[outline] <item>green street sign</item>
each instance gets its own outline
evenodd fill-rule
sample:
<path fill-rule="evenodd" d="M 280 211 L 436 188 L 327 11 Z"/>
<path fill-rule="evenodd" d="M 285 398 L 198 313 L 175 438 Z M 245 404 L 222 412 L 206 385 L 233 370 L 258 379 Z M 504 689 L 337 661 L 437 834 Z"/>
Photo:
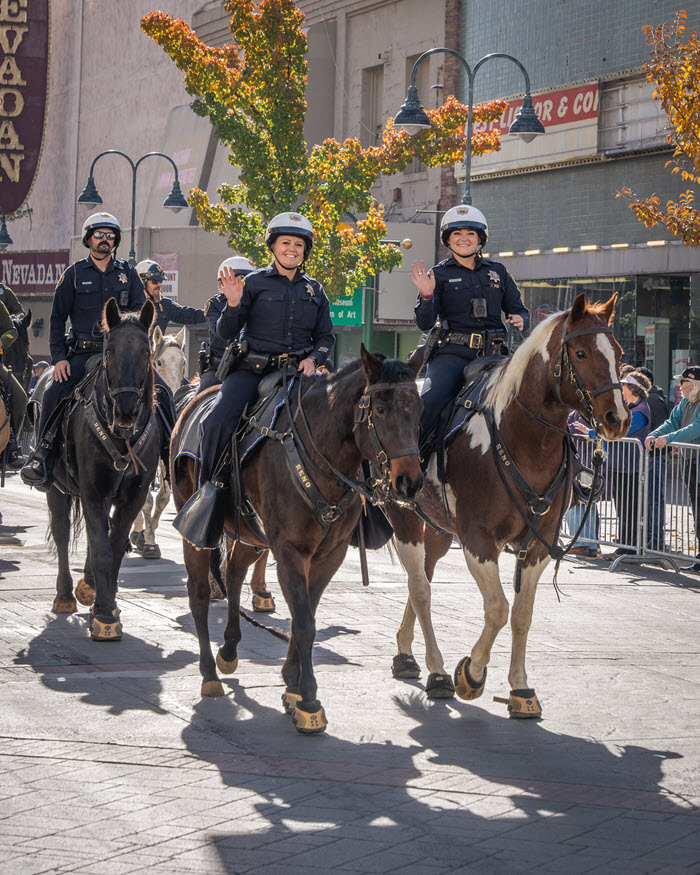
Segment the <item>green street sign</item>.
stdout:
<path fill-rule="evenodd" d="M 330 316 L 335 326 L 360 326 L 363 324 L 362 313 L 362 288 L 358 288 L 354 290 L 352 297 L 343 297 L 330 302 Z"/>

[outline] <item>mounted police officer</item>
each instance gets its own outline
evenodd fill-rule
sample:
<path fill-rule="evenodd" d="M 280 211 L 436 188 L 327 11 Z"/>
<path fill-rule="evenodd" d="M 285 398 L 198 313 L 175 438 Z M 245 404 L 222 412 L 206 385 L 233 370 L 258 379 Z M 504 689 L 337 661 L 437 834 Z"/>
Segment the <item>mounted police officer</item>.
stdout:
<path fill-rule="evenodd" d="M 285 212 L 274 217 L 266 229 L 265 242 L 273 256 L 273 264 L 240 277 L 234 268 L 222 264 L 220 271 L 220 286 L 227 303 L 216 323 L 213 333 L 226 345 L 240 336 L 248 349 L 223 382 L 215 403 L 204 421 L 201 442 L 202 466 L 200 474 L 200 486 L 209 481 L 215 464 L 230 443 L 245 406 L 256 398 L 258 384 L 265 375 L 291 365 L 304 375 L 311 376 L 327 359 L 335 340 L 328 301 L 321 284 L 304 273 L 304 264 L 313 246 L 314 234 L 309 220 L 296 212 Z"/>
<path fill-rule="evenodd" d="M 24 462 L 24 457 L 17 443 L 17 436 L 21 431 L 27 404 L 27 396 L 22 386 L 15 376 L 8 369 L 3 362 L 3 352 L 11 347 L 17 338 L 18 332 L 4 303 L 0 302 L 0 388 L 8 401 L 8 408 L 7 412 L 11 420 L 11 434 L 10 441 L 7 446 L 7 456 L 8 466 L 15 469 L 20 467 Z"/>
<path fill-rule="evenodd" d="M 200 383 L 198 392 L 202 392 L 219 383 L 216 373 L 228 344 L 216 334 L 216 325 L 220 316 L 229 305 L 223 290 L 223 280 L 224 274 L 227 270 L 232 271 L 234 276 L 243 278 L 257 269 L 254 264 L 242 256 L 233 256 L 224 260 L 219 267 L 217 275 L 217 281 L 219 292 L 208 300 L 205 305 L 204 311 L 209 328 L 209 348 L 205 355 L 200 354 L 200 361 L 203 366 L 200 369 Z"/>
<path fill-rule="evenodd" d="M 180 305 L 171 299 L 162 297 L 161 291 L 162 283 L 166 278 L 165 271 L 157 262 L 151 259 L 146 259 L 137 264 L 136 269 L 143 284 L 146 296 L 151 299 L 155 306 L 156 316 L 155 324 L 164 334 L 170 322 L 179 325 L 186 325 L 203 324 L 206 320 L 204 309 Z"/>
<path fill-rule="evenodd" d="M 90 357 L 102 353 L 103 345 L 101 322 L 104 305 L 113 296 L 122 310 L 138 312 L 145 302 L 144 288 L 135 268 L 114 254 L 121 240 L 121 230 L 118 220 L 110 213 L 102 212 L 89 216 L 82 226 L 82 240 L 90 255 L 68 267 L 59 280 L 55 290 L 50 321 L 50 350 L 54 369 L 52 379 L 43 397 L 38 445 L 20 475 L 25 483 L 43 489 L 50 487 L 49 457 L 56 433 L 47 434 L 47 426 L 53 426 L 52 416 L 61 401 L 69 397 L 84 375 L 86 363 Z M 156 392 L 162 406 L 172 405 L 172 394 L 162 379 L 156 374 Z M 71 329 L 67 339 L 65 334 L 66 322 L 70 317 Z"/>
<path fill-rule="evenodd" d="M 435 329 L 428 341 L 428 370 L 421 395 L 424 407 L 421 423 L 421 436 L 426 439 L 436 424 L 442 410 L 455 397 L 463 382 L 463 371 L 468 362 L 478 356 L 505 352 L 507 336 L 501 313 L 505 313 L 509 324 L 523 332 L 529 325 L 529 313 L 524 305 L 518 287 L 503 264 L 481 257 L 481 251 L 488 238 L 488 226 L 484 214 L 473 206 L 461 205 L 446 211 L 441 222 L 441 239 L 452 255 L 427 271 L 422 261 L 414 263 L 410 276 L 419 293 L 414 313 L 415 324 L 423 331 Z M 429 453 L 423 452 L 425 462 Z"/>
<path fill-rule="evenodd" d="M 25 311 L 12 289 L 11 289 L 0 281 L 0 303 L 4 304 L 10 316 L 20 315 L 25 316 Z"/>

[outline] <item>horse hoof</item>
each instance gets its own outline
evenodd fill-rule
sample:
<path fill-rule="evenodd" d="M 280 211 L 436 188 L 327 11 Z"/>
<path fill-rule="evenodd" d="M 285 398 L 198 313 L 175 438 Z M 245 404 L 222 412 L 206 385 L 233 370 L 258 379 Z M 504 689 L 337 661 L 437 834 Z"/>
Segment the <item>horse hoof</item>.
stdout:
<path fill-rule="evenodd" d="M 487 673 L 487 669 L 484 669 L 484 676 L 480 682 L 474 681 L 469 674 L 468 668 L 470 663 L 470 657 L 465 657 L 460 662 L 455 670 L 454 679 L 456 692 L 458 696 L 464 700 L 473 700 L 479 698 L 483 692 Z"/>
<path fill-rule="evenodd" d="M 56 597 L 54 600 L 51 611 L 56 614 L 67 613 L 73 613 L 77 612 L 77 604 L 75 598 L 70 598 L 68 599 Z"/>
<path fill-rule="evenodd" d="M 222 684 L 219 680 L 214 681 L 206 681 L 202 683 L 201 690 L 201 695 L 204 697 L 215 697 L 224 695 L 224 688 Z"/>
<path fill-rule="evenodd" d="M 107 623 L 102 622 L 98 618 L 93 616 L 90 621 L 90 634 L 93 641 L 117 641 L 121 640 L 123 632 L 122 625 L 117 616 L 114 620 Z"/>
<path fill-rule="evenodd" d="M 220 585 L 212 578 L 210 578 L 210 600 L 222 600 L 226 599 L 226 596 Z"/>
<path fill-rule="evenodd" d="M 259 612 L 270 613 L 275 611 L 276 605 L 273 596 L 268 590 L 264 592 L 254 592 L 252 599 L 252 607 L 254 612 Z"/>
<path fill-rule="evenodd" d="M 303 709 L 300 702 L 298 702 L 292 715 L 295 726 L 297 730 L 300 734 L 318 734 L 324 732 L 328 725 L 324 709 L 317 703 L 315 703 L 319 706 L 310 711 Z"/>
<path fill-rule="evenodd" d="M 285 691 L 282 696 L 282 701 L 285 712 L 288 715 L 293 716 L 296 706 L 301 700 L 301 695 L 289 691 Z"/>
<path fill-rule="evenodd" d="M 446 699 L 453 698 L 455 694 L 455 688 L 450 676 L 446 674 L 434 673 L 429 674 L 425 689 L 427 697 L 431 699 Z"/>
<path fill-rule="evenodd" d="M 419 678 L 420 674 L 420 668 L 416 660 L 411 654 L 400 653 L 394 656 L 392 663 L 392 674 L 395 679 Z"/>
<path fill-rule="evenodd" d="M 84 578 L 81 578 L 78 583 L 75 589 L 75 596 L 80 604 L 87 606 L 92 606 L 95 599 L 95 589 L 86 582 Z"/>
<path fill-rule="evenodd" d="M 542 709 L 534 690 L 530 688 L 525 688 L 510 691 L 507 708 L 510 717 L 516 719 L 536 719 L 541 717 L 542 713 Z"/>
<path fill-rule="evenodd" d="M 238 664 L 238 658 L 236 658 L 232 661 L 226 661 L 221 655 L 221 651 L 219 650 L 216 656 L 216 665 L 220 672 L 225 675 L 231 675 L 236 671 Z"/>
<path fill-rule="evenodd" d="M 156 560 L 161 558 L 161 550 L 157 544 L 149 545 L 151 544 L 144 544 L 142 551 L 142 555 L 144 559 L 151 560 Z"/>
<path fill-rule="evenodd" d="M 144 535 L 143 531 L 139 532 L 133 531 L 130 536 L 130 540 L 135 549 L 137 553 L 142 553 L 145 545 Z"/>

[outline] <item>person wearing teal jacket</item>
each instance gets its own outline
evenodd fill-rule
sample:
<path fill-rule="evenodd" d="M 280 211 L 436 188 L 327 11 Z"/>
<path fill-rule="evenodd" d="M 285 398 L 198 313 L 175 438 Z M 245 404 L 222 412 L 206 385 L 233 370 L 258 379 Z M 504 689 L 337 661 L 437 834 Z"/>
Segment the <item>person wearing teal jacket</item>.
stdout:
<path fill-rule="evenodd" d="M 680 403 L 673 408 L 669 417 L 664 423 L 649 434 L 645 443 L 646 449 L 662 449 L 669 444 L 688 443 L 700 444 L 700 366 L 690 366 L 673 379 L 680 379 L 680 390 L 683 397 Z M 696 540 L 700 540 L 700 488 L 698 478 L 700 471 L 696 454 L 689 451 L 684 455 L 683 479 L 687 488 L 695 520 Z M 700 562 L 696 562 L 684 570 L 700 571 Z"/>

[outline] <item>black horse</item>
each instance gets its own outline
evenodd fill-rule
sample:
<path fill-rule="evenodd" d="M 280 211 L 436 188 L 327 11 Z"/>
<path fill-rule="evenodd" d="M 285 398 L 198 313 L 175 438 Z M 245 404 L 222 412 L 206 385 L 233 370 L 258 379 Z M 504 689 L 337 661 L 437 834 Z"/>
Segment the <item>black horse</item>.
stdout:
<path fill-rule="evenodd" d="M 76 598 L 83 604 L 92 605 L 90 631 L 93 640 L 117 640 L 123 635 L 116 600 L 118 571 L 128 546 L 129 533 L 157 469 L 161 439 L 161 424 L 154 405 L 154 379 L 150 333 L 154 315 L 153 303 L 146 301 L 139 314 L 121 314 L 113 297 L 105 305 L 102 322 L 105 339 L 102 360 L 87 382 L 77 387 L 74 400 L 64 423 L 60 454 L 53 468 L 54 484 L 47 495 L 52 536 L 57 548 L 58 560 L 57 594 L 52 609 L 55 613 L 71 613 L 77 611 Z M 86 526 L 88 546 L 84 577 L 79 583 L 74 597 L 68 557 L 71 532 L 71 509 L 74 527 L 78 525 L 81 511 Z"/>
<path fill-rule="evenodd" d="M 328 725 L 317 694 L 312 661 L 312 647 L 315 635 L 315 612 L 322 593 L 342 563 L 361 511 L 360 497 L 346 485 L 358 474 L 363 458 L 374 462 L 381 471 L 383 487 L 399 500 L 411 500 L 423 484 L 416 445 L 421 405 L 415 382 L 415 371 L 404 363 L 368 353 L 362 347 L 362 358 L 329 377 L 303 379 L 303 400 L 292 391 L 291 407 L 283 406 L 275 426 L 277 436 L 285 440 L 264 440 L 243 466 L 243 487 L 258 517 L 277 562 L 278 579 L 292 616 L 290 644 L 282 673 L 287 688 L 282 701 L 300 733 L 321 733 Z M 201 695 L 224 695 L 216 667 L 224 674 L 234 673 L 237 663 L 237 647 L 241 637 L 239 617 L 240 591 L 248 568 L 260 555 L 252 545 L 264 543 L 241 521 L 240 539 L 233 543 L 226 565 L 228 620 L 223 643 L 214 662 L 208 628 L 210 549 L 199 550 L 184 540 L 184 556 L 188 574 L 188 593 L 200 647 Z M 212 390 L 194 398 L 180 417 L 171 441 L 172 485 L 176 508 L 180 510 L 196 489 L 196 467 L 192 458 L 177 455 L 186 424 Z M 231 539 L 236 538 L 235 503 L 229 498 L 223 527 Z M 300 455 L 293 455 L 292 433 Z M 232 480 L 230 496 L 236 491 Z"/>

